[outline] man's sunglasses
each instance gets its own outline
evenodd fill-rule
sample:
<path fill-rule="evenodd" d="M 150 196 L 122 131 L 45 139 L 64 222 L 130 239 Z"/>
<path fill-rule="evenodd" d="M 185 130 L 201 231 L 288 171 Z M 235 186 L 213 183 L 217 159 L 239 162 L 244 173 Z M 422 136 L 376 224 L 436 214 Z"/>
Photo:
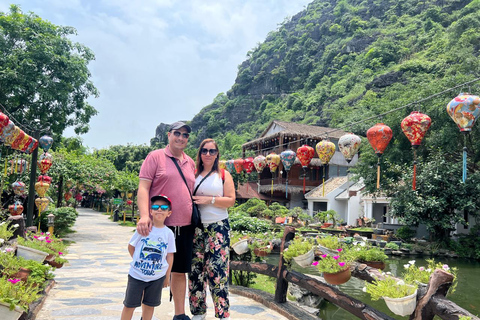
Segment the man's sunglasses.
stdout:
<path fill-rule="evenodd" d="M 216 149 L 210 149 L 202 148 L 201 150 L 201 154 L 204 155 L 211 154 L 209 155 L 214 156 L 218 154 L 218 150 Z"/>
<path fill-rule="evenodd" d="M 160 209 L 160 210 L 164 211 L 168 211 L 170 208 L 170 206 L 168 205 L 152 205 L 151 208 L 153 211 L 156 211 Z"/>
<path fill-rule="evenodd" d="M 176 137 L 180 137 L 181 134 L 183 138 L 188 139 L 189 137 L 189 133 L 182 133 L 178 131 L 173 131 L 173 135 Z"/>

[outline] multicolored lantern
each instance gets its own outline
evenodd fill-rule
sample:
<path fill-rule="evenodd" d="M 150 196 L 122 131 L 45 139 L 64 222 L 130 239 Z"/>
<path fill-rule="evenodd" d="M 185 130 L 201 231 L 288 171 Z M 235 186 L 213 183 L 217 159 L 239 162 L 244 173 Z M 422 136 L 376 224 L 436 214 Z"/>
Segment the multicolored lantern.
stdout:
<path fill-rule="evenodd" d="M 232 175 L 235 171 L 235 169 L 234 160 L 232 159 L 227 161 L 226 162 L 226 167 L 227 171 L 231 173 Z"/>
<path fill-rule="evenodd" d="M 328 140 L 323 140 L 316 144 L 316 151 L 322 164 L 323 168 L 323 179 L 322 184 L 323 194 L 323 198 L 325 195 L 325 184 L 326 172 L 328 164 L 333 156 L 334 156 L 336 148 L 335 144 L 331 142 Z"/>
<path fill-rule="evenodd" d="M 463 164 L 463 182 L 467 181 L 466 180 L 467 174 L 467 158 L 466 135 L 471 131 L 474 124 L 476 120 L 480 114 L 480 97 L 466 93 L 461 93 L 447 104 L 447 111 L 449 115 L 457 125 L 460 131 L 464 133 Z"/>
<path fill-rule="evenodd" d="M 255 157 L 253 161 L 254 163 L 255 168 L 258 174 L 262 173 L 264 169 L 266 166 L 266 158 L 262 155 L 258 155 L 260 156 Z"/>
<path fill-rule="evenodd" d="M 269 154 L 268 154 L 266 158 L 266 162 L 269 167 L 270 171 L 272 175 L 271 194 L 273 195 L 273 179 L 274 174 L 278 167 L 281 161 L 280 156 L 277 154 L 273 152 Z"/>
<path fill-rule="evenodd" d="M 78 202 L 82 200 L 82 196 L 81 193 L 77 193 L 75 196 L 75 200 Z M 128 200 L 131 201 L 133 200 Z"/>
<path fill-rule="evenodd" d="M 401 125 L 402 130 L 405 135 L 411 143 L 414 152 L 413 173 L 412 189 L 416 191 L 416 176 L 417 156 L 416 151 L 424 137 L 431 124 L 431 118 L 427 115 L 421 113 L 417 111 L 413 111 L 411 114 L 402 120 Z"/>
<path fill-rule="evenodd" d="M 42 174 L 44 174 L 49 170 L 53 163 L 52 160 L 52 155 L 48 153 L 43 153 L 39 158 L 37 162 L 37 165 L 40 170 Z"/>
<path fill-rule="evenodd" d="M 8 116 L 0 112 L 0 136 L 3 131 L 4 127 L 8 126 L 9 120 Z"/>
<path fill-rule="evenodd" d="M 18 180 L 13 183 L 12 184 L 12 188 L 15 194 L 20 196 L 24 194 L 26 190 L 26 184 Z"/>
<path fill-rule="evenodd" d="M 286 180 L 286 198 L 288 198 L 288 174 L 291 168 L 295 161 L 296 157 L 296 153 L 289 149 L 282 152 L 281 151 L 280 158 L 287 175 Z"/>
<path fill-rule="evenodd" d="M 219 163 L 219 168 L 225 170 L 226 168 L 226 161 L 224 160 L 220 160 Z"/>
<path fill-rule="evenodd" d="M 378 157 L 377 166 L 377 189 L 381 188 L 380 187 L 380 158 L 393 136 L 392 129 L 386 125 L 382 123 L 377 123 L 376 125 L 367 130 L 367 138 L 369 142 L 373 148 Z"/>
<path fill-rule="evenodd" d="M 72 197 L 72 193 L 70 192 L 66 192 L 64 195 L 64 199 L 67 201 Z"/>
<path fill-rule="evenodd" d="M 241 158 L 239 158 L 234 160 L 234 167 L 237 174 L 240 174 L 243 170 L 243 166 L 244 160 Z"/>
<path fill-rule="evenodd" d="M 48 198 L 38 198 L 36 199 L 35 200 L 35 205 L 37 206 L 39 213 L 45 211 L 49 204 L 49 202 Z"/>
<path fill-rule="evenodd" d="M 50 186 L 50 184 L 48 183 L 42 182 L 44 181 L 40 181 L 36 183 L 35 184 L 35 189 L 37 193 L 40 197 L 44 197 Z"/>
<path fill-rule="evenodd" d="M 361 138 L 356 135 L 352 133 L 351 133 L 344 135 L 339 139 L 338 144 L 340 150 L 343 155 L 348 163 L 350 163 L 353 158 L 357 153 L 361 144 Z"/>
<path fill-rule="evenodd" d="M 23 213 L 24 209 L 23 205 L 20 202 L 16 201 L 15 202 L 15 203 L 11 205 L 8 206 L 8 209 L 11 215 L 13 216 L 20 215 Z"/>
<path fill-rule="evenodd" d="M 38 141 L 36 139 L 32 138 L 32 142 L 28 145 L 25 151 L 25 153 L 30 154 L 36 149 L 38 145 Z"/>
<path fill-rule="evenodd" d="M 305 186 L 306 174 L 306 170 L 313 157 L 315 152 L 313 148 L 307 145 L 303 145 L 297 149 L 296 155 L 300 162 L 302 166 L 303 170 L 303 191 L 305 195 Z"/>
<path fill-rule="evenodd" d="M 19 149 L 19 147 L 25 136 L 25 132 L 23 130 L 19 129 L 17 130 L 19 130 L 17 135 L 16 136 L 15 140 L 11 143 L 11 148 L 17 150 Z"/>
<path fill-rule="evenodd" d="M 23 140 L 19 143 L 18 150 L 23 151 L 21 152 L 26 152 L 27 149 L 31 143 L 32 143 L 33 139 L 32 137 L 26 134 L 25 133 Z"/>
<path fill-rule="evenodd" d="M 37 181 L 46 183 L 51 184 L 52 180 L 52 178 L 46 175 L 40 175 L 37 179 Z"/>
<path fill-rule="evenodd" d="M 46 152 L 49 150 L 53 143 L 53 138 L 49 136 L 45 135 L 39 139 L 39 144 L 42 149 Z"/>
<path fill-rule="evenodd" d="M 10 130 L 8 135 L 4 137 L 5 145 L 9 146 L 13 145 L 12 144 L 23 131 L 18 127 L 15 125 L 14 125 L 12 130 L 11 131 Z M 7 126 L 4 131 L 5 134 L 5 132 L 8 126 Z"/>
<path fill-rule="evenodd" d="M 246 159 L 245 157 L 243 164 L 243 168 L 247 174 L 250 174 L 253 170 L 255 167 L 254 162 L 254 158 L 252 157 L 247 157 Z"/>

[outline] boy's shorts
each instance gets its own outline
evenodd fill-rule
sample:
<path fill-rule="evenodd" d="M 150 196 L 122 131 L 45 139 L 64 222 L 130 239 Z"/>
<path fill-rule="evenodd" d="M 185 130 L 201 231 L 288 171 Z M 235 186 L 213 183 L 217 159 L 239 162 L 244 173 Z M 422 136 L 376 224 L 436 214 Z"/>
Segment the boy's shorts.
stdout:
<path fill-rule="evenodd" d="M 193 241 L 195 228 L 191 225 L 179 227 L 168 226 L 174 232 L 176 248 L 176 252 L 174 254 L 173 264 L 171 272 L 182 273 L 189 273 L 191 270 L 192 259 L 193 249 Z"/>
<path fill-rule="evenodd" d="M 123 303 L 125 307 L 129 308 L 133 308 L 140 307 L 142 303 L 148 306 L 153 307 L 159 306 L 161 302 L 161 295 L 165 278 L 165 276 L 156 280 L 148 282 L 142 281 L 134 278 L 128 275 L 128 280 L 125 298 Z M 141 300 L 143 295 L 143 301 Z"/>

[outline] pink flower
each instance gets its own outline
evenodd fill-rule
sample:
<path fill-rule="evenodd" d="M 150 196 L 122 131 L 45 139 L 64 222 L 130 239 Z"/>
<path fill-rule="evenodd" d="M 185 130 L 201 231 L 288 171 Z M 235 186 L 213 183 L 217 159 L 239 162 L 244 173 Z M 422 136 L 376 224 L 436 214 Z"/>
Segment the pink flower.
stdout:
<path fill-rule="evenodd" d="M 339 252 L 343 252 L 341 251 L 344 249 L 340 248 L 336 250 Z"/>
<path fill-rule="evenodd" d="M 316 266 L 320 263 L 318 261 L 314 261 L 312 264 L 312 266 Z"/>
<path fill-rule="evenodd" d="M 53 241 L 50 240 L 46 240 L 47 243 L 51 243 Z"/>
<path fill-rule="evenodd" d="M 341 267 L 344 267 L 345 266 L 345 262 L 341 262 L 337 264 Z"/>
<path fill-rule="evenodd" d="M 60 255 L 64 254 L 62 252 L 58 252 L 59 256 Z"/>
<path fill-rule="evenodd" d="M 445 266 L 444 264 L 442 268 L 447 271 L 450 269 L 448 265 L 446 263 Z"/>
<path fill-rule="evenodd" d="M 320 257 L 325 258 L 327 257 L 327 254 L 324 254 Z"/>
<path fill-rule="evenodd" d="M 337 255 L 338 256 L 333 256 L 334 259 L 337 260 L 341 257 Z"/>
<path fill-rule="evenodd" d="M 419 267 L 420 272 L 421 271 L 424 271 L 424 267 Z"/>
<path fill-rule="evenodd" d="M 13 284 L 15 284 L 19 282 L 20 281 L 22 280 L 18 279 L 14 278 L 16 279 L 9 279 L 7 280 Z"/>

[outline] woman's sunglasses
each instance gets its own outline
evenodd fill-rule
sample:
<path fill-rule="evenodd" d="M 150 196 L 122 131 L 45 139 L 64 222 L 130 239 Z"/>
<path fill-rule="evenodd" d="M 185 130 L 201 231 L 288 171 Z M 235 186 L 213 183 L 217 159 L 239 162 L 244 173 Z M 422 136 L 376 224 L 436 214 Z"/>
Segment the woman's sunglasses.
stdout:
<path fill-rule="evenodd" d="M 176 137 L 180 137 L 181 134 L 183 138 L 188 139 L 189 137 L 189 133 L 182 133 L 178 131 L 173 131 L 174 136 Z"/>
<path fill-rule="evenodd" d="M 210 149 L 202 148 L 201 150 L 201 154 L 204 155 L 211 154 L 209 155 L 214 156 L 218 154 L 218 150 L 216 149 Z"/>
<path fill-rule="evenodd" d="M 170 206 L 168 205 L 152 205 L 151 208 L 153 211 L 156 211 L 160 209 L 160 210 L 164 211 L 168 211 L 170 208 Z"/>

